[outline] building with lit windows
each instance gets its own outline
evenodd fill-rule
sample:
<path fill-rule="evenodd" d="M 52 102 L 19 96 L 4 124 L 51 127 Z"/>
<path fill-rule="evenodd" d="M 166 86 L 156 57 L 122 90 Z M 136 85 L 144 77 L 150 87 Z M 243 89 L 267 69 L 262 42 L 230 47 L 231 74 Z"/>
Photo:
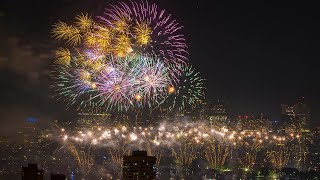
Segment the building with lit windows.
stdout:
<path fill-rule="evenodd" d="M 103 114 L 105 113 L 99 114 L 81 113 L 79 113 L 78 116 L 76 128 L 78 130 L 94 128 L 96 128 L 104 126 L 107 124 L 110 124 L 110 120 L 111 116 L 110 114 Z"/>
<path fill-rule="evenodd" d="M 308 148 L 308 149 L 310 153 L 310 158 L 309 156 L 310 161 L 310 165 L 309 165 L 311 170 L 316 170 L 314 171 L 320 172 L 320 127 L 318 127 L 314 129 L 312 141 L 311 145 Z"/>
<path fill-rule="evenodd" d="M 230 122 L 225 105 L 220 101 L 219 100 L 215 103 L 208 103 L 207 106 L 206 115 L 210 122 L 210 124 L 215 124 L 217 123 L 225 125 L 229 124 Z"/>
<path fill-rule="evenodd" d="M 147 151 L 133 151 L 131 156 L 124 156 L 123 161 L 123 179 L 128 180 L 156 180 L 156 157 L 150 156 L 147 155 Z"/>

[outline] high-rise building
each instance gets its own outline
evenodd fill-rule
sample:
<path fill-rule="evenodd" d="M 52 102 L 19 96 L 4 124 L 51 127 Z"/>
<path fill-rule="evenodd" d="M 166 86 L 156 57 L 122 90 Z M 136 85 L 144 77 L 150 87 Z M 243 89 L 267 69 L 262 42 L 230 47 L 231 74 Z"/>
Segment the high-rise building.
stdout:
<path fill-rule="evenodd" d="M 131 156 L 124 156 L 123 161 L 123 179 L 130 180 L 156 180 L 156 157 L 150 156 L 147 155 L 147 151 L 133 151 Z"/>
<path fill-rule="evenodd" d="M 281 107 L 281 113 L 282 119 L 281 117 L 282 123 L 281 121 L 282 128 L 286 133 L 295 134 L 297 134 L 296 133 L 300 135 L 300 141 L 296 144 L 297 153 L 295 153 L 295 155 L 294 159 L 297 159 L 297 164 L 296 168 L 297 168 L 301 171 L 305 171 L 309 169 L 309 165 L 308 158 L 310 153 L 307 147 L 311 147 L 312 143 L 312 134 L 310 130 L 310 110 L 309 106 L 305 103 L 304 102 L 304 98 L 302 98 L 298 100 L 292 105 L 282 104 Z"/>
<path fill-rule="evenodd" d="M 28 167 L 22 167 L 22 180 L 43 180 L 43 170 L 39 170 L 37 164 L 28 164 Z"/>
<path fill-rule="evenodd" d="M 308 125 L 310 125 L 310 109 L 308 105 L 304 103 L 304 98 L 302 98 L 292 105 L 285 104 L 281 104 L 281 107 L 282 123 L 286 123 L 290 122 L 295 121 L 302 125 L 301 127 L 304 128 L 308 128 Z"/>

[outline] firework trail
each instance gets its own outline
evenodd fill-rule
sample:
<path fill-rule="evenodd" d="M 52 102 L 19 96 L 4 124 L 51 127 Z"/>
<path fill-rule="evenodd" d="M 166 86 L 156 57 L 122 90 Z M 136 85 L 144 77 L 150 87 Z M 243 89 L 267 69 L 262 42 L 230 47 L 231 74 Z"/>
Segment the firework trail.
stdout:
<path fill-rule="evenodd" d="M 282 146 L 274 146 L 276 147 L 272 150 L 268 152 L 268 156 L 273 166 L 276 170 L 280 170 L 286 166 L 288 162 L 290 156 L 288 147 Z"/>
<path fill-rule="evenodd" d="M 181 137 L 176 145 L 172 147 L 172 156 L 175 158 L 177 166 L 178 172 L 179 173 L 189 177 L 190 171 L 189 167 L 190 168 L 193 162 L 197 157 L 198 153 L 197 154 L 197 150 L 199 150 L 200 144 L 191 140 L 187 138 Z M 180 172 L 178 171 L 182 171 L 183 172 Z"/>
<path fill-rule="evenodd" d="M 238 157 L 241 167 L 244 169 L 245 175 L 247 171 L 248 172 L 252 171 L 256 163 L 257 156 L 261 149 L 262 149 L 262 145 L 253 141 L 247 141 L 238 146 L 237 147 L 239 151 L 239 159 Z"/>
<path fill-rule="evenodd" d="M 72 154 L 76 161 L 79 167 L 81 174 L 84 174 L 82 175 L 86 176 L 90 173 L 92 168 L 94 164 L 94 158 L 89 147 L 88 149 L 84 148 L 77 149 L 75 145 L 70 143 L 67 147 L 67 148 L 71 154 Z"/>
<path fill-rule="evenodd" d="M 231 155 L 231 149 L 228 144 L 223 142 L 217 141 L 209 141 L 205 144 L 204 151 L 204 156 L 205 158 L 208 162 L 209 167 L 212 169 L 219 170 L 223 168 L 226 162 Z"/>

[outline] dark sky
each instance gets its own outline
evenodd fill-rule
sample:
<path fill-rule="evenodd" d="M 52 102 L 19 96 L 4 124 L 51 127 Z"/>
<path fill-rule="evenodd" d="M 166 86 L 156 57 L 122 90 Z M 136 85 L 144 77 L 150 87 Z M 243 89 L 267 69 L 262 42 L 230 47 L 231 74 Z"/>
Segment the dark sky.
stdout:
<path fill-rule="evenodd" d="M 278 117 L 281 103 L 293 103 L 297 98 L 304 96 L 312 111 L 312 119 L 316 121 L 320 116 L 319 94 L 320 90 L 318 65 L 320 40 L 319 35 L 320 29 L 317 5 L 310 2 L 291 2 L 287 3 L 276 1 L 231 1 L 197 0 L 190 1 L 182 0 L 157 0 L 157 4 L 171 13 L 179 22 L 185 26 L 184 31 L 189 41 L 190 62 L 198 68 L 207 81 L 208 86 L 207 93 L 210 98 L 219 98 L 224 100 L 231 106 L 232 110 L 238 113 L 264 113 L 274 118 Z M 0 5 L 0 78 L 1 82 L 0 109 L 2 127 L 8 127 L 26 117 L 33 116 L 50 120 L 62 117 L 66 118 L 70 113 L 64 110 L 63 105 L 50 98 L 48 74 L 52 60 L 52 51 L 55 47 L 54 39 L 50 37 L 50 31 L 51 25 L 59 20 L 67 21 L 74 18 L 75 14 L 82 12 L 88 12 L 95 15 L 101 14 L 108 3 L 116 2 L 116 0 L 28 0 L 24 1 L 12 0 L 1 0 Z"/>

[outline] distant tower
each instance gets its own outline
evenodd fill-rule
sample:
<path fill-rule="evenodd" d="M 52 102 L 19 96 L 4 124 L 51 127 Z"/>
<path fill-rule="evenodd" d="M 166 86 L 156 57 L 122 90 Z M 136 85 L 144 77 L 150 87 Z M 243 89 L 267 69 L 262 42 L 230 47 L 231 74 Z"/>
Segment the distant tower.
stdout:
<path fill-rule="evenodd" d="M 34 161 L 43 155 L 42 151 L 41 141 L 44 139 L 41 139 L 41 134 L 38 128 L 39 128 L 39 119 L 34 117 L 30 117 L 25 119 L 22 123 L 23 124 L 22 128 L 17 128 L 17 133 L 23 142 L 21 144 L 21 154 L 20 154 L 24 161 L 24 163 L 36 162 Z"/>
<path fill-rule="evenodd" d="M 151 156 L 147 156 L 147 151 L 133 151 L 131 156 L 124 156 L 123 161 L 123 179 L 128 180 L 156 180 L 156 157 Z"/>
<path fill-rule="evenodd" d="M 28 164 L 28 167 L 22 167 L 22 180 L 43 180 L 43 170 L 38 170 L 37 164 Z"/>

